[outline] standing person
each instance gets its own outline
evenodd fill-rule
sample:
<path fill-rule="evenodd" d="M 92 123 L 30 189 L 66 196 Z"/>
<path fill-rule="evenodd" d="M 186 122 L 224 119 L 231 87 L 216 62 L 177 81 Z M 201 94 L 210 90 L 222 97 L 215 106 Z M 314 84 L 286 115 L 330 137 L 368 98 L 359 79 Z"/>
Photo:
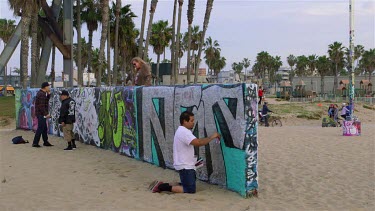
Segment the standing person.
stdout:
<path fill-rule="evenodd" d="M 269 127 L 268 119 L 269 117 L 268 112 L 272 112 L 272 111 L 268 109 L 268 103 L 266 102 L 265 101 L 262 109 L 262 115 L 264 118 L 265 123 L 265 127 Z"/>
<path fill-rule="evenodd" d="M 62 102 L 61 104 L 59 120 L 58 120 L 60 125 L 61 123 L 63 130 L 64 136 L 64 140 L 66 140 L 68 144 L 68 147 L 63 150 L 72 150 L 76 148 L 73 131 L 73 125 L 75 122 L 75 101 L 71 98 L 69 96 L 69 92 L 65 90 L 63 90 L 62 92 L 61 90 L 60 98 Z"/>
<path fill-rule="evenodd" d="M 42 135 L 43 143 L 44 141 L 43 146 L 54 146 L 48 142 L 47 127 L 47 119 L 51 117 L 49 113 L 48 106 L 49 108 L 50 90 L 50 86 L 48 82 L 43 82 L 41 86 L 41 88 L 38 92 L 35 99 L 35 114 L 37 117 L 38 121 L 38 125 L 34 138 L 32 146 L 37 148 L 41 147 L 39 144 L 40 138 Z"/>
<path fill-rule="evenodd" d="M 194 155 L 194 147 L 205 146 L 211 141 L 215 139 L 220 138 L 220 135 L 216 132 L 212 135 L 210 137 L 199 139 L 194 136 L 191 131 L 194 126 L 194 114 L 189 111 L 184 111 L 180 116 L 180 122 L 181 126 L 177 130 L 174 137 L 173 152 L 174 168 L 179 172 L 181 183 L 172 184 L 155 181 L 149 186 L 153 193 L 158 192 L 167 191 L 177 193 L 196 193 L 196 171 L 195 173 L 197 159 Z"/>
<path fill-rule="evenodd" d="M 138 57 L 136 57 L 131 60 L 133 66 L 136 70 L 137 71 L 135 75 L 134 82 L 133 80 L 134 85 L 139 86 L 151 86 L 151 74 L 150 67 L 145 61 Z"/>
<path fill-rule="evenodd" d="M 336 124 L 340 125 L 341 126 L 340 122 L 338 120 L 338 115 L 339 111 L 338 106 L 337 104 L 334 104 L 333 114 L 333 118 Z"/>
<path fill-rule="evenodd" d="M 263 96 L 263 90 L 261 86 L 260 85 L 258 91 L 259 103 L 258 103 L 260 106 Z"/>

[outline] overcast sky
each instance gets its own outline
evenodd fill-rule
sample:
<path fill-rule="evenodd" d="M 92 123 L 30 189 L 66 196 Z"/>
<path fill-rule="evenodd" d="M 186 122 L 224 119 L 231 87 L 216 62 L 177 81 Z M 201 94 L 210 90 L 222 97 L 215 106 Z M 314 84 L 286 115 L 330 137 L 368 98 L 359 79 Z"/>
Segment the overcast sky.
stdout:
<path fill-rule="evenodd" d="M 312 54 L 323 55 L 327 54 L 328 45 L 336 41 L 341 42 L 348 47 L 349 39 L 349 0 L 248 0 L 215 0 L 206 36 L 211 36 L 214 40 L 218 40 L 222 50 L 222 54 L 227 60 L 227 65 L 224 70 L 230 70 L 232 62 L 239 62 L 245 57 L 250 59 L 253 66 L 257 52 L 267 51 L 273 56 L 278 55 L 282 57 L 283 66 L 287 66 L 286 58 L 289 54 L 300 55 L 308 55 Z M 375 47 L 375 0 L 356 0 L 354 8 L 355 14 L 355 44 L 361 44 L 367 49 Z M 159 0 L 154 17 L 154 22 L 161 20 L 168 20 L 171 24 L 173 12 L 173 0 Z M 143 0 L 122 0 L 122 5 L 131 4 L 133 12 L 138 16 L 135 20 L 136 27 L 140 28 Z M 206 0 L 196 0 L 195 18 L 193 24 L 198 25 L 202 28 L 206 4 Z M 0 0 L 0 18 L 15 19 L 9 8 L 7 0 Z M 186 14 L 189 0 L 185 0 L 183 7 L 181 32 L 187 31 L 187 18 Z M 19 67 L 19 47 L 9 62 L 8 67 Z M 99 47 L 100 39 L 100 33 L 95 32 L 93 41 L 95 47 Z M 62 57 L 60 53 L 57 58 L 57 73 L 62 71 Z M 82 25 L 82 35 L 88 40 L 86 25 Z M 150 47 L 150 53 L 152 60 L 157 61 Z M 186 66 L 186 57 L 183 57 L 181 67 Z M 169 49 L 166 57 L 170 59 Z M 0 51 L 5 47 L 0 44 Z M 145 22 L 148 23 L 149 13 Z M 203 61 L 201 66 L 206 67 Z M 147 0 L 149 5 L 151 0 Z"/>

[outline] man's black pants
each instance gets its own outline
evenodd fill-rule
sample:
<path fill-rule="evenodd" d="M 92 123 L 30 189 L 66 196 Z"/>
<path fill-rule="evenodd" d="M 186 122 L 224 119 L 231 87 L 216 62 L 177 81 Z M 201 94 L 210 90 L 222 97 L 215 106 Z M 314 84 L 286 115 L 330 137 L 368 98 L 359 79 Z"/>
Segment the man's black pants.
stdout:
<path fill-rule="evenodd" d="M 39 143 L 40 138 L 42 135 L 43 141 L 44 143 L 48 142 L 47 127 L 46 119 L 43 116 L 39 115 L 37 116 L 38 122 L 38 126 L 34 137 L 33 144 L 34 145 L 40 144 Z"/>

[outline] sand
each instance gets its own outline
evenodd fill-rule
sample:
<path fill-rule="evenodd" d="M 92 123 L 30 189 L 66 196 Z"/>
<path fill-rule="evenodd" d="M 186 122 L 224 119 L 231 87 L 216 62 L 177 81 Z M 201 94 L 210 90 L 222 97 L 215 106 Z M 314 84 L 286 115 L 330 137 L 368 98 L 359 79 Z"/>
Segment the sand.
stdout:
<path fill-rule="evenodd" d="M 150 193 L 147 188 L 149 183 L 156 178 L 165 181 L 178 181 L 178 174 L 171 170 L 165 170 L 146 163 L 137 161 L 115 153 L 84 144 L 78 144 L 78 149 L 73 152 L 63 151 L 65 144 L 62 138 L 50 136 L 50 141 L 55 147 L 32 148 L 30 144 L 22 145 L 12 145 L 10 139 L 18 134 L 32 141 L 33 132 L 0 128 L 0 151 L 1 155 L 0 188 L 0 210 L 142 210 L 333 210 L 375 210 L 375 188 L 374 164 L 375 156 L 375 124 L 363 124 L 363 134 L 359 137 L 342 137 L 340 128 L 322 128 L 318 126 L 288 126 L 277 128 L 259 128 L 259 198 L 243 199 L 239 194 L 202 182 L 197 183 L 198 191 L 195 195 L 182 194 Z"/>

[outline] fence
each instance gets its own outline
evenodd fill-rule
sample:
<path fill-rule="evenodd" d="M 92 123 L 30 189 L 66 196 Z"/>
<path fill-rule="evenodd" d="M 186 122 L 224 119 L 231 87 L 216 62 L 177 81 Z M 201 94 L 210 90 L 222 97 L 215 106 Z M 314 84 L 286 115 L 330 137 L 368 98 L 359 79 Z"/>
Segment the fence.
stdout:
<path fill-rule="evenodd" d="M 346 97 L 316 97 L 314 98 L 290 98 L 289 102 L 320 102 L 324 101 L 333 102 L 348 102 L 350 98 Z M 356 97 L 353 99 L 354 103 L 359 103 L 359 102 L 363 103 L 375 105 L 375 98 L 373 97 Z"/>
<path fill-rule="evenodd" d="M 174 133 L 178 126 L 180 113 L 185 110 L 191 110 L 195 115 L 196 124 L 193 132 L 199 139 L 218 131 L 223 136 L 219 144 L 213 142 L 203 147 L 196 148 L 196 156 L 205 159 L 205 166 L 197 170 L 197 178 L 215 184 L 221 185 L 246 197 L 256 194 L 258 186 L 257 175 L 258 148 L 257 137 L 257 90 L 256 85 L 238 84 L 235 85 L 168 86 L 140 87 L 81 88 L 69 89 L 70 95 L 76 102 L 76 122 L 73 130 L 77 138 L 84 143 L 111 150 L 118 153 L 165 168 L 173 169 L 173 139 Z M 37 126 L 37 120 L 34 114 L 35 95 L 39 89 L 16 90 L 16 122 L 17 128 L 35 130 Z M 61 104 L 58 94 L 59 90 L 55 88 L 52 92 L 49 104 L 50 113 L 52 117 L 48 120 L 48 133 L 59 136 L 63 136 L 58 124 L 59 109 Z"/>

